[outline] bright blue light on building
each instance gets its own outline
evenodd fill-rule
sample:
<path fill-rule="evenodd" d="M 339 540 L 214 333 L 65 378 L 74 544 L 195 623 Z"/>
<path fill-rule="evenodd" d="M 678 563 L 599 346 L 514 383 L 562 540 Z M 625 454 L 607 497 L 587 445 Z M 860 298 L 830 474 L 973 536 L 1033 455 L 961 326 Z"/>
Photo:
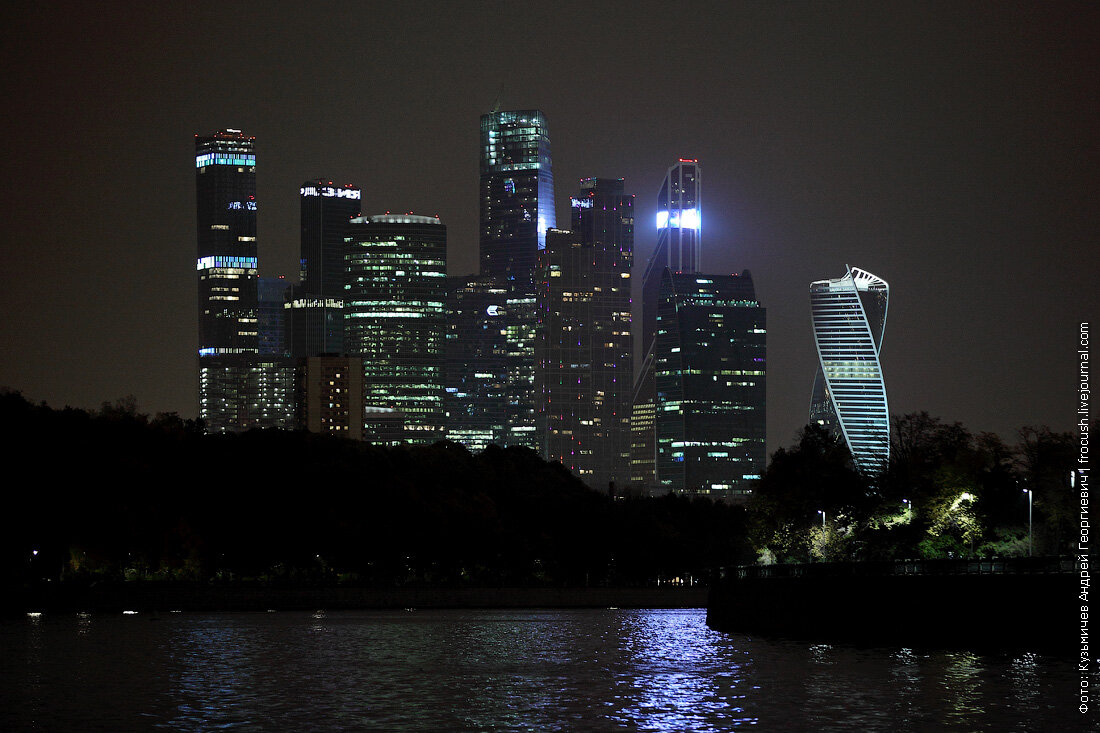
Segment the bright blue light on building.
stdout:
<path fill-rule="evenodd" d="M 657 211 L 656 220 L 657 229 L 674 228 L 699 230 L 701 227 L 701 217 L 699 209 L 686 209 L 682 211 Z"/>
<path fill-rule="evenodd" d="M 200 168 L 211 165 L 250 166 L 255 166 L 255 154 L 250 154 L 205 153 L 196 157 L 196 167 Z"/>
<path fill-rule="evenodd" d="M 249 257 L 214 256 L 208 256 L 197 259 L 197 270 L 213 269 L 220 268 L 234 268 L 255 270 L 257 267 L 257 257 Z"/>

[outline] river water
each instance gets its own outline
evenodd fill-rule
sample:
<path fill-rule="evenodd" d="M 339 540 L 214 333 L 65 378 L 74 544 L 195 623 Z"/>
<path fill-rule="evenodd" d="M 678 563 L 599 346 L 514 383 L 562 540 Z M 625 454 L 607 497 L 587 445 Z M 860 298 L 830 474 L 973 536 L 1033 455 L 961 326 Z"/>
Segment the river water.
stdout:
<path fill-rule="evenodd" d="M 0 730 L 85 731 L 375 731 L 722 731 L 744 728 L 766 731 L 1088 731 L 1100 717 L 1077 712 L 1078 679 L 1072 661 L 1031 654 L 980 655 L 970 652 L 851 647 L 720 633 L 705 626 L 705 610 L 605 610 L 432 610 L 247 614 L 47 615 L 0 621 Z"/>

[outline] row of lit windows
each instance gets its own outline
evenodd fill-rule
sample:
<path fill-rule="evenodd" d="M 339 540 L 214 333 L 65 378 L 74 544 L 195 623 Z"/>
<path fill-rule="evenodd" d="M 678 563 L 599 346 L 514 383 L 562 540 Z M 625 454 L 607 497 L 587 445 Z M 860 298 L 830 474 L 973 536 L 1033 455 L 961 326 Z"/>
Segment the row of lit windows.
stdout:
<path fill-rule="evenodd" d="M 196 156 L 196 168 L 202 168 L 213 165 L 247 166 L 254 167 L 256 163 L 256 156 L 253 154 L 249 154 L 222 152 L 216 153 L 208 153 Z"/>

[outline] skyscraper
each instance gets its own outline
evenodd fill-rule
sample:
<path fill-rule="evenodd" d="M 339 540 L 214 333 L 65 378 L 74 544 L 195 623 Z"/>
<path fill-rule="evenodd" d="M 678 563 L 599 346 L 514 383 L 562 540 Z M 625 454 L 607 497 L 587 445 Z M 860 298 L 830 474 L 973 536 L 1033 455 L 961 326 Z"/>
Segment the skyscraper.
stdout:
<path fill-rule="evenodd" d="M 287 290 L 291 286 L 282 275 L 275 277 L 258 277 L 258 315 L 259 353 L 267 355 L 287 355 L 285 303 Z"/>
<path fill-rule="evenodd" d="M 297 357 L 318 356 L 323 354 L 336 355 L 343 353 L 343 303 L 346 274 L 344 256 L 344 238 L 350 218 L 359 214 L 361 206 L 361 190 L 350 184 L 334 185 L 332 181 L 316 180 L 305 182 L 300 188 L 301 261 L 301 283 L 293 289 L 286 304 L 288 352 Z"/>
<path fill-rule="evenodd" d="M 643 277 L 643 289 L 642 358 L 653 345 L 656 312 L 662 275 L 666 267 L 673 272 L 693 273 L 699 271 L 701 248 L 701 172 L 697 159 L 681 159 L 669 168 L 658 192 L 656 221 L 657 243 Z"/>
<path fill-rule="evenodd" d="M 659 490 L 704 495 L 732 501 L 745 500 L 751 492 L 751 485 L 764 471 L 766 456 L 766 311 L 756 299 L 751 274 L 746 270 L 741 276 L 675 273 L 666 267 L 662 280 L 656 318 L 655 360 L 657 475 Z"/>
<path fill-rule="evenodd" d="M 849 267 L 842 278 L 812 282 L 810 288 L 813 328 L 819 363 L 810 404 L 809 422 L 827 427 L 845 440 L 858 470 L 866 475 L 872 475 L 883 468 L 889 459 L 890 435 L 888 404 L 880 360 L 889 296 L 889 286 L 884 280 L 864 270 Z"/>
<path fill-rule="evenodd" d="M 633 409 L 634 418 L 631 430 L 631 450 L 632 482 L 637 487 L 656 488 L 656 436 L 650 426 L 655 426 L 656 392 L 653 355 L 656 318 L 663 271 L 692 273 L 698 270 L 701 251 L 701 174 L 697 159 L 682 158 L 669 168 L 658 190 L 656 219 L 657 243 L 647 265 L 642 281 L 642 321 L 640 337 L 641 370 L 634 386 Z"/>
<path fill-rule="evenodd" d="M 539 251 L 545 248 L 546 229 L 556 227 L 549 134 L 544 115 L 538 110 L 494 111 L 481 117 L 480 175 L 480 242 L 481 276 L 507 292 L 504 326 L 506 341 L 506 414 L 502 438 L 506 444 L 537 448 L 535 420 L 534 367 L 535 311 L 535 274 Z"/>
<path fill-rule="evenodd" d="M 503 444 L 503 429 L 505 421 L 506 363 L 505 320 L 507 293 L 487 278 L 476 276 L 448 277 L 446 316 L 445 377 L 446 439 L 462 444 L 472 451 L 479 451 L 494 443 Z"/>
<path fill-rule="evenodd" d="M 481 118 L 480 185 L 480 244 L 481 274 L 506 286 L 509 290 L 527 294 L 533 293 L 538 251 L 544 248 L 546 230 L 557 226 L 553 201 L 554 189 L 549 135 L 544 115 L 538 110 L 492 111 Z"/>
<path fill-rule="evenodd" d="M 359 214 L 361 207 L 361 190 L 352 184 L 334 185 L 332 181 L 316 180 L 303 183 L 300 189 L 301 263 L 301 284 L 305 293 L 325 298 L 342 298 L 346 277 L 346 268 L 344 258 L 344 236 L 351 218 Z"/>
<path fill-rule="evenodd" d="M 594 488 L 625 487 L 629 481 L 629 433 L 633 372 L 630 297 L 630 273 L 633 260 L 634 196 L 624 194 L 623 179 L 582 179 L 579 196 L 571 199 L 571 231 L 550 230 L 545 249 L 540 252 L 537 301 L 539 324 L 536 351 L 536 386 L 539 399 L 539 436 L 542 455 L 567 467 Z"/>
<path fill-rule="evenodd" d="M 642 493 L 653 492 L 656 486 L 656 389 L 653 352 L 651 349 L 643 362 L 633 390 L 630 429 L 630 454 L 631 474 L 630 479 L 633 490 Z"/>
<path fill-rule="evenodd" d="M 247 429 L 255 424 L 252 407 L 255 403 L 252 357 L 258 353 L 256 209 L 254 137 L 245 135 L 239 130 L 225 129 L 208 136 L 195 135 L 196 172 L 199 363 L 199 417 L 204 420 L 208 431 L 219 432 Z"/>
<path fill-rule="evenodd" d="M 238 130 L 228 129 L 206 136 L 195 135 L 198 243 L 199 329 L 199 356 L 256 353 L 258 340 L 256 327 L 257 271 L 255 169 L 254 137 L 245 135 Z"/>
<path fill-rule="evenodd" d="M 444 304 L 446 293 L 446 228 L 437 217 L 386 214 L 353 218 L 346 233 L 345 349 L 349 355 L 363 358 L 364 408 L 381 408 L 398 411 L 403 415 L 405 440 L 415 443 L 431 443 L 444 437 Z"/>

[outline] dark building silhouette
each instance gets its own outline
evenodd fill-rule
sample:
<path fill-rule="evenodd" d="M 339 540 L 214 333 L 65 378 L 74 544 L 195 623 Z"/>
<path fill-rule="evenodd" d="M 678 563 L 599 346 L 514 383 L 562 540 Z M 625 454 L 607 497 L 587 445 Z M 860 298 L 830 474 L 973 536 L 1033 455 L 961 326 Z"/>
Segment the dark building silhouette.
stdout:
<path fill-rule="evenodd" d="M 293 288 L 287 300 L 287 350 L 295 356 L 341 355 L 344 351 L 343 299 L 346 281 L 345 246 L 344 240 L 350 218 L 359 214 L 361 206 L 361 190 L 350 184 L 334 185 L 332 181 L 306 181 L 300 188 L 301 260 L 301 283 Z"/>
<path fill-rule="evenodd" d="M 481 451 L 490 444 L 502 444 L 505 418 L 506 353 L 505 320 L 507 293 L 486 278 L 475 276 L 457 276 L 448 278 L 446 318 L 445 377 L 446 438 L 475 451 Z"/>
<path fill-rule="evenodd" d="M 353 218 L 345 235 L 347 275 L 344 310 L 345 322 L 345 349 L 348 355 L 362 358 L 364 408 L 379 408 L 399 412 L 404 421 L 405 441 L 428 444 L 444 437 L 444 303 L 446 296 L 446 228 L 437 217 L 386 214 Z M 395 420 L 392 412 L 385 425 Z"/>
<path fill-rule="evenodd" d="M 480 240 L 481 276 L 506 291 L 505 335 L 507 342 L 506 412 L 502 435 L 503 443 L 537 448 L 534 381 L 535 299 L 535 273 L 539 251 L 544 248 L 547 228 L 556 227 L 550 142 L 545 117 L 539 110 L 493 111 L 481 117 L 480 150 Z"/>
<path fill-rule="evenodd" d="M 670 491 L 737 501 L 747 499 L 753 481 L 763 473 L 766 457 L 766 313 L 755 297 L 753 283 L 748 270 L 739 276 L 675 273 L 666 268 L 662 278 L 657 310 L 654 354 L 657 486 L 661 493 Z"/>
<path fill-rule="evenodd" d="M 256 160 L 253 137 L 233 129 L 225 129 L 206 136 L 195 135 L 199 338 L 198 359 L 199 415 L 210 432 L 243 430 L 256 424 L 257 387 L 254 358 L 259 349 L 257 300 L 256 187 Z"/>
<path fill-rule="evenodd" d="M 550 230 L 545 248 L 540 252 L 537 276 L 538 337 L 536 343 L 536 387 L 539 404 L 538 435 L 543 457 L 561 463 L 594 488 L 626 487 L 630 478 L 629 430 L 633 376 L 630 285 L 634 234 L 634 196 L 624 194 L 623 179 L 582 179 L 579 195 L 571 199 L 571 231 Z"/>
<path fill-rule="evenodd" d="M 640 368 L 639 376 L 635 383 L 632 398 L 630 429 L 630 482 L 633 489 L 639 492 L 644 493 L 654 490 L 656 485 L 656 387 L 654 367 L 654 354 L 651 348 Z"/>
<path fill-rule="evenodd" d="M 344 258 L 344 238 L 351 218 L 360 214 L 361 205 L 361 190 L 352 184 L 334 185 L 332 181 L 317 180 L 304 182 L 300 188 L 301 260 L 301 285 L 305 292 L 321 297 L 342 298 L 346 278 L 346 268 Z"/>
<path fill-rule="evenodd" d="M 291 286 L 283 276 L 258 278 L 258 350 L 261 355 L 287 355 L 286 336 L 286 315 L 285 308 L 288 290 Z"/>

